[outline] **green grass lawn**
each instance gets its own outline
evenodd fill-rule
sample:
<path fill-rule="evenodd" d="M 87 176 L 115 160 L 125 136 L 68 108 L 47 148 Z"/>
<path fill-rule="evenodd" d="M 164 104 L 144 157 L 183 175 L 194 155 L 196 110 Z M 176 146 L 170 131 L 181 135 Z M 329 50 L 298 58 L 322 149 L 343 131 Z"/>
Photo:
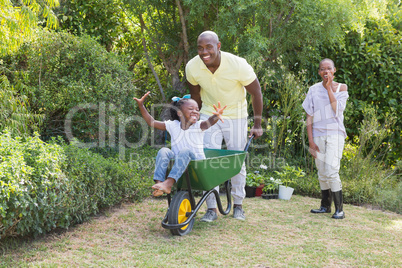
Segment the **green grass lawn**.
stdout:
<path fill-rule="evenodd" d="M 34 240 L 18 239 L 3 241 L 1 247 L 0 266 L 5 267 L 168 267 L 369 267 L 402 267 L 402 215 L 348 205 L 343 205 L 347 217 L 342 220 L 333 220 L 330 214 L 320 215 L 309 213 L 310 209 L 318 207 L 320 200 L 294 195 L 289 201 L 279 200 L 267 200 L 259 198 L 247 198 L 244 203 L 247 218 L 244 222 L 233 219 L 231 214 L 227 216 L 220 215 L 217 221 L 208 224 L 198 221 L 206 210 L 202 209 L 198 214 L 192 232 L 185 237 L 171 236 L 170 231 L 161 228 L 161 220 L 166 211 L 167 201 L 163 198 L 150 198 L 141 203 L 127 204 L 106 211 L 87 222 L 64 231 L 54 232 Z"/>

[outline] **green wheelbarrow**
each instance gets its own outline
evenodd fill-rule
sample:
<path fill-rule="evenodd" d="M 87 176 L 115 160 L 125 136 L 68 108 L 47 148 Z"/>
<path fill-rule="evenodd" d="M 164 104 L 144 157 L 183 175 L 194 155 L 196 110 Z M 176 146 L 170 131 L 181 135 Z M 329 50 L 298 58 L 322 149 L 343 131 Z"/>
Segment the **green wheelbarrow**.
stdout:
<path fill-rule="evenodd" d="M 245 147 L 244 151 L 209 149 L 204 149 L 206 159 L 200 160 L 192 160 L 188 165 L 186 170 L 177 182 L 177 190 L 173 197 L 169 194 L 167 195 L 168 199 L 168 209 L 162 223 L 162 227 L 170 230 L 172 234 L 182 236 L 188 234 L 192 230 L 197 213 L 209 195 L 213 194 L 215 195 L 219 211 L 223 215 L 229 214 L 232 205 L 231 198 L 231 189 L 229 180 L 234 176 L 239 173 L 245 160 L 250 143 L 254 136 L 252 136 Z M 223 209 L 219 193 L 213 188 L 224 183 L 226 192 L 227 204 L 226 210 Z M 201 190 L 205 192 L 197 204 L 192 190 Z"/>

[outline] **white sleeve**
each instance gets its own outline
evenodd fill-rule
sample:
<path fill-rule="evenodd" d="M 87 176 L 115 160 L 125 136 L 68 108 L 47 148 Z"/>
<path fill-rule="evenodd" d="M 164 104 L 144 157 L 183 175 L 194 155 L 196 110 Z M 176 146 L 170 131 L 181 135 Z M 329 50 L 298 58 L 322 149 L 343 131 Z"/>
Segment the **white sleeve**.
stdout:
<path fill-rule="evenodd" d="M 313 102 L 311 89 L 310 88 L 303 103 L 302 102 L 302 106 L 308 115 L 313 116 L 314 114 L 314 106 Z"/>
<path fill-rule="evenodd" d="M 343 92 L 339 92 L 339 94 L 336 99 L 337 99 L 337 104 L 335 116 L 336 117 L 340 116 L 343 111 L 345 110 L 346 106 L 346 102 L 349 96 L 347 91 L 341 91 Z"/>
<path fill-rule="evenodd" d="M 174 126 L 173 121 L 169 120 L 165 121 L 164 121 L 166 128 L 166 129 L 170 135 L 171 131 L 172 133 L 172 129 Z"/>

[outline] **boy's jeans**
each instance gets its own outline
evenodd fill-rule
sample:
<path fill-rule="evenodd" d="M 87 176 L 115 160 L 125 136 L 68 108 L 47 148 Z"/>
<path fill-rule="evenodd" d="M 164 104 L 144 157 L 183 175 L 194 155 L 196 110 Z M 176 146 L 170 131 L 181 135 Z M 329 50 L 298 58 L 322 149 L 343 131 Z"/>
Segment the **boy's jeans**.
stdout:
<path fill-rule="evenodd" d="M 168 148 L 163 147 L 159 150 L 157 155 L 156 160 L 154 175 L 154 180 L 162 181 L 162 183 L 165 179 L 167 170 L 170 160 L 175 159 L 174 164 L 168 176 L 169 178 L 173 178 L 176 182 L 181 176 L 184 172 L 188 164 L 191 160 L 195 160 L 195 156 L 193 152 L 188 149 L 183 150 L 179 152 L 177 156 Z"/>

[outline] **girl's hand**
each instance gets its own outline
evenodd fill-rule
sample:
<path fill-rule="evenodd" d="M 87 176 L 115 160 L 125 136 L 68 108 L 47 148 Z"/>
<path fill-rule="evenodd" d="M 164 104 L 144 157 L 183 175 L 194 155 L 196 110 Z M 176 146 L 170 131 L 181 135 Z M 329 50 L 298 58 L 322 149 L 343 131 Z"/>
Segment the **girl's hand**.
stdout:
<path fill-rule="evenodd" d="M 146 98 L 150 93 L 150 91 L 147 92 L 147 93 L 143 95 L 141 99 L 139 99 L 135 97 L 133 98 L 137 103 L 139 106 L 143 105 L 144 102 Z"/>
<path fill-rule="evenodd" d="M 317 152 L 320 152 L 319 147 L 313 142 L 312 141 L 309 145 L 309 153 L 315 158 L 317 158 Z"/>
<path fill-rule="evenodd" d="M 212 113 L 215 115 L 219 118 L 219 121 L 220 119 L 223 123 L 224 121 L 221 116 L 222 116 L 224 109 L 228 106 L 226 105 L 223 107 L 221 107 L 221 104 L 218 100 L 218 106 L 217 108 L 215 104 L 213 104 L 214 109 L 217 111 Z"/>

